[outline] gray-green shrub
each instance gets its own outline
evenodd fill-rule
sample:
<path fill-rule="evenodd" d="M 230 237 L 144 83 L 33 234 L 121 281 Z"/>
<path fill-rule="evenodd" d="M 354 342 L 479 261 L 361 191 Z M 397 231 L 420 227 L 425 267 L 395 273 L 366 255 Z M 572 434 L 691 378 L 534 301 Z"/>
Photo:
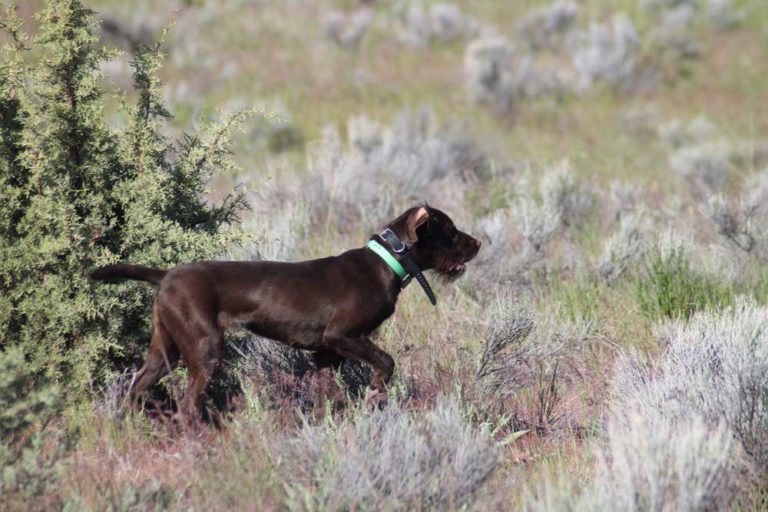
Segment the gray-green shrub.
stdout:
<path fill-rule="evenodd" d="M 686 417 L 694 410 L 712 425 L 724 420 L 759 469 L 768 468 L 768 330 L 768 309 L 742 299 L 726 310 L 699 312 L 687 322 L 679 318 L 654 328 L 655 337 L 667 348 L 660 359 L 653 364 L 644 362 L 639 356 L 630 354 L 621 359 L 616 370 L 612 389 L 615 399 L 626 407 L 661 414 L 673 421 Z"/>
<path fill-rule="evenodd" d="M 768 172 L 762 171 L 747 178 L 743 184 L 738 198 L 730 199 L 721 194 L 711 196 L 703 208 L 704 212 L 716 228 L 718 233 L 740 250 L 756 256 L 762 263 L 768 254 L 767 239 L 762 228 L 768 220 Z"/>
<path fill-rule="evenodd" d="M 611 282 L 623 275 L 632 265 L 642 258 L 645 250 L 645 243 L 640 227 L 640 220 L 637 215 L 630 214 L 621 216 L 618 230 L 605 240 L 603 250 L 597 262 L 597 268 L 602 277 Z"/>
<path fill-rule="evenodd" d="M 526 428 L 533 427 L 545 430 L 552 428 L 561 420 L 568 420 L 560 404 L 563 388 L 576 382 L 584 371 L 584 361 L 590 347 L 589 342 L 593 327 L 591 322 L 583 320 L 561 321 L 555 316 L 538 313 L 528 304 L 516 300 L 510 295 L 502 295 L 489 307 L 484 345 L 476 377 L 484 392 L 499 398 L 531 391 L 535 397 L 536 407 L 525 417 L 515 418 Z"/>
<path fill-rule="evenodd" d="M 627 411 L 622 419 L 609 422 L 606 442 L 596 450 L 597 462 L 592 479 L 586 484 L 565 476 L 555 481 L 547 481 L 525 497 L 523 509 L 533 511 L 618 511 L 627 512 L 676 510 L 680 511 L 701 512 L 726 509 L 734 495 L 737 472 L 737 448 L 731 436 L 731 431 L 722 423 L 710 426 L 694 413 L 684 420 L 673 422 L 642 416 L 633 411 Z"/>
<path fill-rule="evenodd" d="M 580 34 L 572 53 L 573 64 L 581 89 L 587 89 L 598 83 L 627 88 L 635 77 L 637 70 L 637 54 L 640 42 L 632 22 L 626 17 L 617 16 L 613 20 L 612 26 L 604 24 L 592 22 L 587 30 Z"/>
<path fill-rule="evenodd" d="M 396 27 L 402 40 L 415 47 L 422 47 L 434 42 L 448 42 L 473 36 L 478 32 L 479 28 L 478 22 L 472 17 L 464 13 L 457 5 L 449 3 L 435 3 L 426 7 L 421 1 L 413 1 L 409 2 L 400 2 L 396 5 L 395 12 L 399 22 Z"/>
<path fill-rule="evenodd" d="M 311 381 L 302 378 L 316 375 L 318 369 L 310 352 L 291 347 L 279 342 L 243 332 L 238 332 L 227 337 L 234 356 L 228 363 L 236 368 L 243 379 L 255 379 L 259 384 L 268 386 L 271 395 L 278 395 L 280 391 L 291 391 L 297 404 L 308 410 L 319 405 L 311 392 Z M 367 389 L 373 373 L 371 368 L 363 363 L 354 359 L 345 359 L 338 370 L 340 379 L 350 395 L 359 395 Z"/>
<path fill-rule="evenodd" d="M 307 424 L 294 436 L 287 436 L 273 449 L 277 470 L 289 476 L 284 483 L 289 499 L 289 508 L 296 510 L 337 510 L 354 509 L 391 510 L 458 509 L 469 505 L 497 467 L 498 454 L 487 433 L 471 425 L 455 399 L 440 397 L 433 409 L 418 414 L 412 413 L 391 402 L 386 409 L 369 413 L 363 409 L 352 410 L 342 419 L 327 418 L 318 425 Z"/>
<path fill-rule="evenodd" d="M 517 25 L 516 30 L 532 50 L 548 49 L 556 51 L 561 50 L 565 42 L 569 42 L 568 37 L 577 23 L 579 8 L 575 2 L 568 0 L 556 0 L 547 6 L 534 9 L 527 14 Z"/>
<path fill-rule="evenodd" d="M 406 207 L 417 201 L 428 200 L 445 195 L 441 185 L 448 179 L 472 179 L 486 177 L 490 166 L 489 159 L 482 147 L 472 138 L 462 133 L 453 126 L 439 126 L 430 110 L 423 109 L 416 113 L 405 112 L 398 115 L 390 126 L 383 127 L 364 117 L 352 118 L 349 123 L 349 143 L 344 145 L 337 129 L 331 126 L 324 128 L 321 140 L 308 147 L 307 169 L 312 186 L 303 188 L 308 203 L 313 205 L 315 219 L 322 219 L 331 211 L 344 227 L 358 218 L 367 229 L 376 228 L 383 222 L 396 216 Z"/>

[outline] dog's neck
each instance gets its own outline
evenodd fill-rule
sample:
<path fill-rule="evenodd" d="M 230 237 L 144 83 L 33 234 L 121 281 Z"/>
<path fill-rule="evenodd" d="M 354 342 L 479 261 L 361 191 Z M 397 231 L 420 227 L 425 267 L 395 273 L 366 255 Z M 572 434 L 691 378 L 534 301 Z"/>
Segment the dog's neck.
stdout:
<path fill-rule="evenodd" d="M 409 284 L 411 278 L 415 278 L 423 290 L 432 305 L 436 305 L 436 298 L 430 285 L 423 273 L 423 269 L 414 256 L 410 249 L 391 228 L 385 228 L 382 232 L 373 236 L 367 247 L 377 254 L 392 270 L 401 280 L 403 288 Z"/>

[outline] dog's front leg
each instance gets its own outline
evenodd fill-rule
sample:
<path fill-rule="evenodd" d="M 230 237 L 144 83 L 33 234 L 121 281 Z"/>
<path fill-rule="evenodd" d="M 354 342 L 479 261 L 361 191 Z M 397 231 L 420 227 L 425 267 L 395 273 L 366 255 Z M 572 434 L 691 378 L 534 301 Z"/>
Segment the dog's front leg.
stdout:
<path fill-rule="evenodd" d="M 371 387 L 376 390 L 381 391 L 385 391 L 385 386 L 389 381 L 394 371 L 395 365 L 394 361 L 391 356 L 372 343 L 367 336 L 361 336 L 353 337 L 329 332 L 324 333 L 323 340 L 326 346 L 344 357 L 353 358 L 357 359 L 370 365 L 374 368 L 374 374 L 371 383 Z"/>
<path fill-rule="evenodd" d="M 345 394 L 341 388 L 336 384 L 335 377 L 335 373 L 339 371 L 344 360 L 344 358 L 334 350 L 324 349 L 319 349 L 311 355 L 317 369 L 316 377 L 318 386 L 318 393 L 321 400 L 325 401 L 329 400 L 335 403 L 340 403 L 344 401 Z"/>

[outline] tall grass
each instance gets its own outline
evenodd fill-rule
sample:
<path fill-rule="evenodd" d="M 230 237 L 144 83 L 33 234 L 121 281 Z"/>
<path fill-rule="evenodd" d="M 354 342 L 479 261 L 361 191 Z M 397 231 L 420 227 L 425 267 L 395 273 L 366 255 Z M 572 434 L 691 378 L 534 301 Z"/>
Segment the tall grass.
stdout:
<path fill-rule="evenodd" d="M 644 263 L 644 272 L 637 280 L 635 295 L 639 305 L 644 314 L 651 320 L 663 318 L 688 318 L 695 312 L 711 307 L 721 307 L 732 303 L 734 292 L 731 286 L 718 277 L 692 268 L 686 249 L 681 245 L 665 248 L 657 247 L 649 251 Z"/>

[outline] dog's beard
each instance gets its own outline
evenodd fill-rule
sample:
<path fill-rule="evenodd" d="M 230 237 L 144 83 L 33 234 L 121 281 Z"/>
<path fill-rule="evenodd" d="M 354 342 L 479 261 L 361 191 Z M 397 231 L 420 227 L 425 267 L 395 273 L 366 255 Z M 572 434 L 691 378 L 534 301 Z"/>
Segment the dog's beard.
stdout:
<path fill-rule="evenodd" d="M 464 262 L 446 262 L 434 268 L 434 271 L 443 282 L 452 282 L 460 278 L 466 272 L 466 266 Z"/>

